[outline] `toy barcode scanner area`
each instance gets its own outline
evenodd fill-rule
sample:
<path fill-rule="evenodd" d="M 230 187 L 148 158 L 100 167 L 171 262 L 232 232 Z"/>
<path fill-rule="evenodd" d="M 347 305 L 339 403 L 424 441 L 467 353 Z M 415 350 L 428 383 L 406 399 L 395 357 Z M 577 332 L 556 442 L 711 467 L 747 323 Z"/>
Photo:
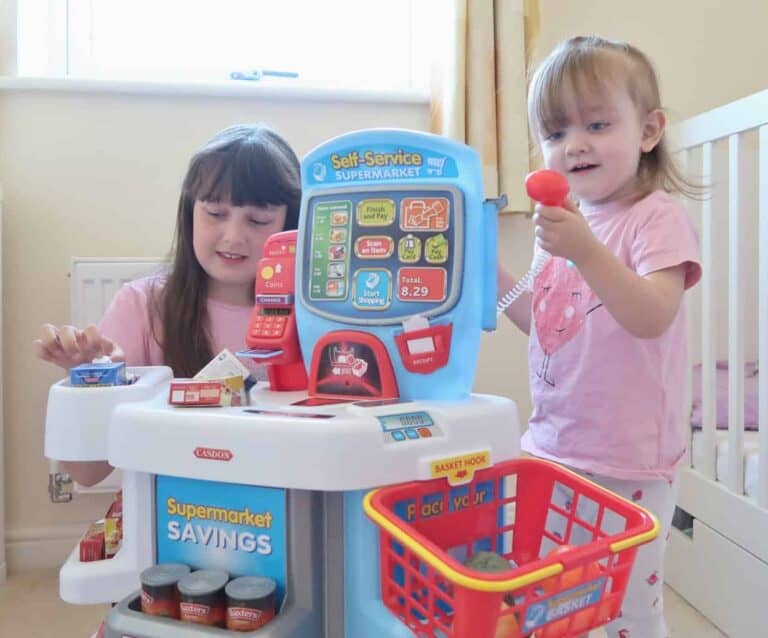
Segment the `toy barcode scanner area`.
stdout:
<path fill-rule="evenodd" d="M 191 380 L 172 379 L 169 368 L 130 368 L 123 377 L 135 383 L 83 388 L 80 374 L 51 387 L 46 426 L 46 456 L 73 461 L 105 459 L 123 471 L 121 547 L 99 553 L 98 530 L 86 536 L 61 570 L 61 596 L 72 603 L 119 602 L 107 616 L 106 638 L 215 637 L 244 633 L 261 638 L 572 638 L 617 616 L 637 545 L 656 536 L 655 522 L 644 511 L 556 465 L 519 457 L 519 425 L 516 405 L 507 398 L 471 393 L 481 332 L 496 327 L 496 201 L 483 201 L 480 160 L 471 148 L 428 134 L 395 130 L 368 130 L 342 136 L 317 147 L 302 161 L 303 197 L 298 230 L 279 233 L 268 240 L 256 274 L 254 310 L 241 355 L 267 364 L 269 381 L 243 391 L 248 371 L 225 351 Z M 584 516 L 583 505 L 592 504 L 595 516 Z"/>

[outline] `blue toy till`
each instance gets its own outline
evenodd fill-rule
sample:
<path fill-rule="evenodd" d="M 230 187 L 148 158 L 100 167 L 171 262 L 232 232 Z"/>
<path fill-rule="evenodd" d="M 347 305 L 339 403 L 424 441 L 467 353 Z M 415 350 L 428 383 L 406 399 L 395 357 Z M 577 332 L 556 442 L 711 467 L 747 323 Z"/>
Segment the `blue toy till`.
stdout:
<path fill-rule="evenodd" d="M 484 201 L 480 159 L 472 148 L 434 135 L 403 130 L 375 129 L 342 135 L 317 147 L 302 160 L 303 195 L 299 225 L 296 278 L 296 309 L 300 343 L 306 362 L 321 337 L 338 330 L 362 330 L 377 337 L 387 351 L 402 399 L 456 399 L 469 395 L 475 375 L 481 331 L 496 329 L 496 201 Z"/>

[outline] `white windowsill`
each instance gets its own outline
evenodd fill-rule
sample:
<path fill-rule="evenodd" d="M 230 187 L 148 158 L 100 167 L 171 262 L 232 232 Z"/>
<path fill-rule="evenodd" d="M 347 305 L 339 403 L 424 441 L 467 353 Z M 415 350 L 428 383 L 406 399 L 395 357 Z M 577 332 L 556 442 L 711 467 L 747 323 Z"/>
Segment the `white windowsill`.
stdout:
<path fill-rule="evenodd" d="M 418 91 L 396 91 L 319 88 L 292 86 L 275 81 L 244 82 L 240 81 L 204 82 L 162 82 L 84 79 L 0 76 L 0 91 L 97 93 L 110 94 L 174 96 L 246 98 L 305 101 L 379 103 L 429 104 L 429 95 Z"/>

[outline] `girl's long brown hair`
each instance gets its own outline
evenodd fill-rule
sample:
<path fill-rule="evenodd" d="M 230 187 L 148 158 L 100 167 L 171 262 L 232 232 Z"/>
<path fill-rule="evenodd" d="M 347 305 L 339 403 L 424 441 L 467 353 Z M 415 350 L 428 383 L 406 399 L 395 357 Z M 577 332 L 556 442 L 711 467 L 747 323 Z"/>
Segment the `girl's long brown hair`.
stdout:
<path fill-rule="evenodd" d="M 153 336 L 162 348 L 165 364 L 171 367 L 177 377 L 192 377 L 214 357 L 207 305 L 208 276 L 199 263 L 193 251 L 193 207 L 196 200 L 214 202 L 225 201 L 235 206 L 254 205 L 287 205 L 287 213 L 283 231 L 297 228 L 301 195 L 299 160 L 286 141 L 265 124 L 232 126 L 218 133 L 192 157 L 182 187 L 178 208 L 174 243 L 171 252 L 171 265 L 164 284 L 153 287 L 150 293 L 150 314 Z"/>

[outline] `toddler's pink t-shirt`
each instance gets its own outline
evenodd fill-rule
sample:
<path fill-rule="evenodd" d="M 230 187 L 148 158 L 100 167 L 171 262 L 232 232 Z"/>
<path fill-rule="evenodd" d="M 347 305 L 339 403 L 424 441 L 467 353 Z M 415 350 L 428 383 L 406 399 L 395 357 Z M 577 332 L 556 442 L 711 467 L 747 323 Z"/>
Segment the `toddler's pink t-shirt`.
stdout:
<path fill-rule="evenodd" d="M 119 289 L 99 324 L 100 331 L 121 346 L 125 352 L 127 365 L 132 366 L 163 365 L 163 351 L 151 331 L 148 308 L 148 303 L 150 292 L 153 286 L 162 286 L 165 279 L 161 276 L 151 276 L 128 282 Z M 252 306 L 241 306 L 231 305 L 209 299 L 207 305 L 212 335 L 214 355 L 226 348 L 234 353 L 240 350 L 246 349 L 245 337 L 248 324 L 253 310 Z M 263 366 L 256 364 L 252 365 L 244 361 L 259 380 L 267 379 Z"/>
<path fill-rule="evenodd" d="M 671 478 L 686 449 L 683 395 L 687 362 L 687 337 L 684 304 L 666 332 L 656 339 L 635 338 L 618 324 L 585 282 L 577 268 L 560 258 L 551 258 L 535 281 L 529 349 L 530 381 L 534 409 L 521 445 L 525 451 L 586 471 L 621 479 L 648 479 Z M 691 288 L 701 277 L 697 236 L 683 204 L 668 194 L 658 190 L 630 206 L 610 205 L 584 213 L 594 235 L 631 269 L 641 276 L 663 269 L 686 264 L 685 288 Z"/>

